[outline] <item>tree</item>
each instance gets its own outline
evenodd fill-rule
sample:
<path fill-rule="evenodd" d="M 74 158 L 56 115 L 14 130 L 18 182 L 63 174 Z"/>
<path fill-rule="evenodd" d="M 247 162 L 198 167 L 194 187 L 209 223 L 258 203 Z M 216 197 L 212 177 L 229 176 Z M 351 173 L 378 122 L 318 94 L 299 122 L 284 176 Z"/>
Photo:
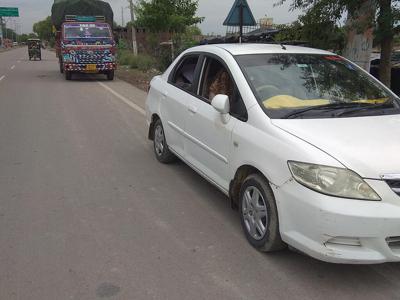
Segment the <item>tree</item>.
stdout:
<path fill-rule="evenodd" d="M 336 25 L 335 23 L 320 17 L 322 16 L 311 10 L 304 15 L 298 18 L 300 19 L 288 25 L 285 24 L 276 26 L 281 31 L 275 36 L 274 40 L 282 42 L 297 41 L 307 42 L 311 46 L 316 48 L 333 50 L 334 51 L 339 52 L 344 48 L 345 36 L 344 29 Z M 324 31 L 320 29 L 324 27 Z"/>
<path fill-rule="evenodd" d="M 52 29 L 52 25 L 51 18 L 50 16 L 45 19 L 34 24 L 33 27 L 33 32 L 37 34 L 37 35 L 41 40 L 45 40 L 50 42 L 54 41 L 54 37 Z"/>
<path fill-rule="evenodd" d="M 153 32 L 164 32 L 181 33 L 185 32 L 186 27 L 200 23 L 204 18 L 195 16 L 198 6 L 198 2 L 191 0 L 139 0 L 139 3 L 136 5 L 135 10 L 137 16 L 136 27 L 143 27 L 148 29 Z"/>
<path fill-rule="evenodd" d="M 390 86 L 391 80 L 391 56 L 393 48 L 393 44 L 394 36 L 400 32 L 400 26 L 398 22 L 400 21 L 400 10 L 399 8 L 400 0 L 371 0 L 376 9 L 376 16 L 370 20 L 371 24 L 363 24 L 363 26 L 368 27 L 371 25 L 375 26 L 375 35 L 381 46 L 380 75 L 380 80 L 388 86 Z M 357 0 L 291 0 L 291 9 L 301 9 L 309 11 L 312 10 L 323 12 L 325 17 L 331 21 L 337 23 L 346 12 L 353 16 L 357 16 L 358 11 L 363 3 L 363 1 Z M 280 0 L 279 5 L 288 0 Z"/>

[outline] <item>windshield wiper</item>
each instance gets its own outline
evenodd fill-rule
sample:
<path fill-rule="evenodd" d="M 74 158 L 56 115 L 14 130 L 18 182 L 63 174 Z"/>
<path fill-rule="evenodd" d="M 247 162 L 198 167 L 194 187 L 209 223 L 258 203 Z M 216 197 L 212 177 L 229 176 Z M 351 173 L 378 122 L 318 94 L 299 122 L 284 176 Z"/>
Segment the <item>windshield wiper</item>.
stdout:
<path fill-rule="evenodd" d="M 348 110 L 335 114 L 335 117 L 347 115 L 349 114 L 350 115 L 354 113 L 357 113 L 362 111 L 373 110 L 389 108 L 395 108 L 393 99 L 392 99 L 380 104 L 370 105 L 362 107 L 355 107 L 354 109 Z"/>
<path fill-rule="evenodd" d="M 367 106 L 371 106 L 371 104 L 363 103 L 352 102 L 350 103 L 333 103 L 322 105 L 314 106 L 296 110 L 289 113 L 283 116 L 282 119 L 287 119 L 296 118 L 301 115 L 307 112 L 312 111 L 328 111 L 340 109 L 355 108 L 364 108 Z"/>

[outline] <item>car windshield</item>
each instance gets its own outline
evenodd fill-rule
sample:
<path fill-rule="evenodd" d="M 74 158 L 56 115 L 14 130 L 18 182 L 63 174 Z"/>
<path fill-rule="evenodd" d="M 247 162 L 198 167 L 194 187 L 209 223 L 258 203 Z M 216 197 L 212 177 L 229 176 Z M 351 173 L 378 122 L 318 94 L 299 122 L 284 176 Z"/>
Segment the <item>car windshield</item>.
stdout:
<path fill-rule="evenodd" d="M 338 117 L 337 110 L 351 110 L 352 114 L 342 114 L 347 116 L 384 114 L 391 113 L 399 113 L 399 107 L 397 101 L 379 82 L 373 79 L 351 63 L 339 56 L 333 55 L 287 54 L 256 54 L 235 56 L 257 98 L 264 110 L 271 118 L 300 117 L 314 118 L 323 117 Z"/>
<path fill-rule="evenodd" d="M 110 39 L 111 37 L 110 29 L 108 24 L 94 23 L 71 23 L 69 24 L 64 24 L 64 39 L 102 39 Z"/>

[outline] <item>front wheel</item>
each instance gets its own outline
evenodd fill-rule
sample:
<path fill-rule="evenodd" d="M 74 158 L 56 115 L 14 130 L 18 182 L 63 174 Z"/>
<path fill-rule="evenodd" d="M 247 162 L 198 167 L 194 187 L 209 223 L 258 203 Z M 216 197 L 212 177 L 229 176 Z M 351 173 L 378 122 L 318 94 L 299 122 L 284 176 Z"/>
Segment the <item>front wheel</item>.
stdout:
<path fill-rule="evenodd" d="M 281 250 L 286 247 L 285 243 L 282 241 L 279 230 L 279 222 L 277 208 L 274 196 L 267 180 L 263 177 L 257 174 L 250 174 L 245 180 L 241 187 L 240 194 L 239 208 L 242 226 L 247 239 L 252 246 L 263 252 L 271 252 Z"/>
<path fill-rule="evenodd" d="M 158 161 L 162 163 L 169 163 L 173 162 L 176 158 L 175 156 L 169 149 L 166 141 L 165 134 L 162 124 L 161 120 L 159 119 L 155 122 L 154 129 L 154 152 Z"/>
<path fill-rule="evenodd" d="M 72 72 L 68 71 L 65 71 L 65 79 L 67 80 L 71 80 L 72 78 Z"/>
<path fill-rule="evenodd" d="M 114 70 L 107 72 L 106 76 L 107 74 L 107 80 L 112 81 L 114 78 Z"/>

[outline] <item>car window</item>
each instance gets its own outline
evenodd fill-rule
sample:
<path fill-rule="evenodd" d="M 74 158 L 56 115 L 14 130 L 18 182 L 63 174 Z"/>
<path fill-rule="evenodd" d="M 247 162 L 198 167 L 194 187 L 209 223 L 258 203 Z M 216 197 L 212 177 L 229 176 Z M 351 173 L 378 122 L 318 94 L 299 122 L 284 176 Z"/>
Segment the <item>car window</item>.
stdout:
<path fill-rule="evenodd" d="M 215 59 L 207 57 L 204 65 L 202 74 L 201 83 L 199 89 L 199 96 L 205 101 L 210 104 L 215 95 L 219 94 L 223 94 L 228 96 L 230 101 L 230 114 L 242 120 L 247 118 L 247 112 L 245 106 L 238 90 L 230 74 L 226 68 L 222 63 Z"/>
<path fill-rule="evenodd" d="M 187 91 L 192 91 L 192 89 L 194 81 L 195 71 L 199 58 L 199 56 L 191 56 L 183 59 L 176 70 L 173 77 L 172 78 L 171 83 L 178 87 Z"/>

